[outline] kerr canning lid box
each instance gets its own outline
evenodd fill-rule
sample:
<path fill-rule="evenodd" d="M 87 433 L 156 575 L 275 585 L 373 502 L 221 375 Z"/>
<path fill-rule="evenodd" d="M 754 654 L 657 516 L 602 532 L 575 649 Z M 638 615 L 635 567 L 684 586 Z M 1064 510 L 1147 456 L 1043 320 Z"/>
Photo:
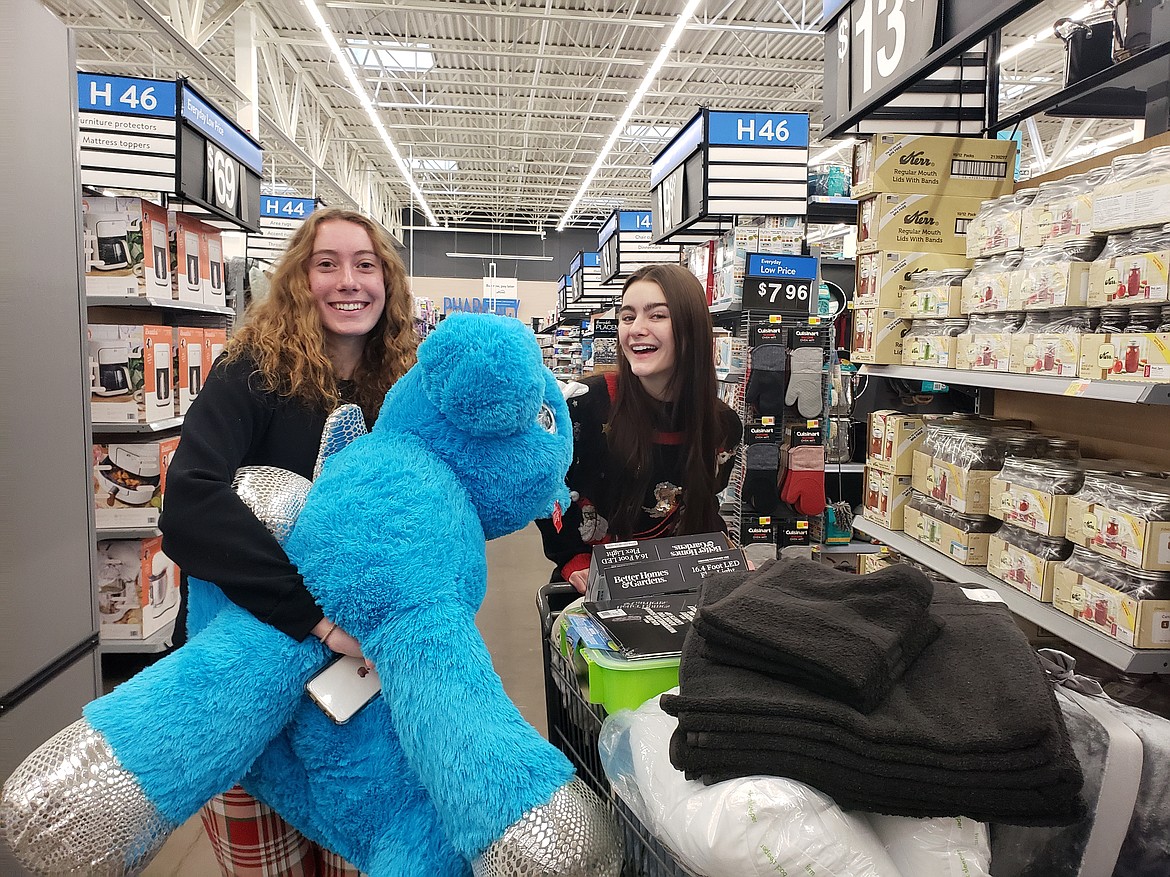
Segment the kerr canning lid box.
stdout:
<path fill-rule="evenodd" d="M 859 204 L 858 253 L 881 251 L 907 251 L 945 253 L 966 257 L 966 227 L 978 212 L 982 203 L 980 199 L 929 195 L 895 194 L 881 194 Z"/>
<path fill-rule="evenodd" d="M 856 146 L 854 154 L 853 198 L 861 198 L 874 193 L 922 193 L 984 199 L 998 197 L 1011 191 L 1014 184 L 1016 146 L 1014 141 L 923 135 L 880 134 Z"/>

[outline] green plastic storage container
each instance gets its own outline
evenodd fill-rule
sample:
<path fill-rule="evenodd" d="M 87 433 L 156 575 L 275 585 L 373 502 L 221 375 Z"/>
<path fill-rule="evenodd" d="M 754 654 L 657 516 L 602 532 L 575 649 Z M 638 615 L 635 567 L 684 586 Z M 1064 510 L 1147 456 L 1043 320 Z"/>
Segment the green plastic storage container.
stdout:
<path fill-rule="evenodd" d="M 623 709 L 635 709 L 650 698 L 661 694 L 679 684 L 679 657 L 626 660 L 616 653 L 586 648 L 580 651 L 588 670 L 588 697 L 590 702 L 602 705 L 608 714 Z"/>

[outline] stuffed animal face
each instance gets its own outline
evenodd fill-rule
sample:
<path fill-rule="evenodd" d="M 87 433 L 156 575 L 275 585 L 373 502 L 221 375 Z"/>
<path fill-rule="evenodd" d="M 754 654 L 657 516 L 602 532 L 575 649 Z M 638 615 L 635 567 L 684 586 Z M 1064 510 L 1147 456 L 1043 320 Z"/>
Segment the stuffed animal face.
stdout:
<path fill-rule="evenodd" d="M 419 346 L 417 365 L 393 386 L 373 431 L 415 434 L 456 474 L 478 512 L 487 539 L 495 538 L 519 529 L 535 518 L 553 516 L 555 503 L 566 509 L 570 500 L 564 482 L 572 454 L 571 422 L 559 386 L 544 364 L 535 337 L 525 325 L 512 318 L 489 315 L 456 314 L 449 317 Z"/>

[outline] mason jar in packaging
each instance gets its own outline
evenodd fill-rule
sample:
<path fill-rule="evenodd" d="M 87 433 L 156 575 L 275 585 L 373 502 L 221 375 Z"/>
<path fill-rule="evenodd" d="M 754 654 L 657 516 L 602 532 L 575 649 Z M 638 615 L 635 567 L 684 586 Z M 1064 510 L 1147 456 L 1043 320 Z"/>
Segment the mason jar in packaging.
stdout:
<path fill-rule="evenodd" d="M 1047 312 L 1047 318 L 1039 332 L 1046 334 L 1089 334 L 1098 326 L 1098 312 L 1093 309 L 1083 308 L 1054 309 Z"/>
<path fill-rule="evenodd" d="M 1103 334 L 1116 334 L 1122 332 L 1129 321 L 1128 309 L 1117 307 L 1105 307 L 1100 310 L 1100 317 L 1098 331 Z"/>
<path fill-rule="evenodd" d="M 1046 449 L 1047 442 L 1044 436 L 1030 431 L 1018 431 L 1005 436 L 1003 442 L 1005 461 L 1012 458 L 1023 459 L 1031 459 L 1041 457 Z"/>
<path fill-rule="evenodd" d="M 1080 461 L 1080 447 L 1078 438 L 1048 436 L 1047 441 L 1047 450 L 1045 457 L 1050 460 Z M 1078 479 L 1078 487 L 1083 478 L 1083 471 Z"/>
<path fill-rule="evenodd" d="M 1075 463 L 1051 458 L 1028 458 L 1017 456 L 1007 456 L 999 477 L 1007 482 L 1053 495 L 1070 495 L 1078 492 L 1083 485 L 1085 474 Z M 1052 438 L 1048 438 L 1048 447 L 1051 448 Z"/>
<path fill-rule="evenodd" d="M 1076 189 L 1065 180 L 1052 180 L 1040 184 L 1038 190 L 1026 212 L 1022 233 L 1022 244 L 1024 248 L 1044 246 L 1053 238 L 1054 230 L 1064 206 L 1070 198 L 1075 197 Z"/>
<path fill-rule="evenodd" d="M 1156 330 L 1159 333 L 1170 333 L 1170 305 L 1165 305 L 1161 307 L 1160 324 Z"/>
<path fill-rule="evenodd" d="M 1065 240 L 1059 245 L 1066 256 L 1067 261 L 1078 262 L 1092 262 L 1099 256 L 1105 245 L 1105 238 L 1098 236 L 1084 236 Z"/>
<path fill-rule="evenodd" d="M 1157 305 L 1139 305 L 1129 308 L 1128 322 L 1122 331 L 1128 333 L 1144 333 L 1156 331 L 1161 321 L 1162 307 Z"/>
<path fill-rule="evenodd" d="M 997 532 L 997 536 L 1005 542 L 1043 560 L 1052 561 L 1063 561 L 1070 557 L 1073 552 L 1073 544 L 1060 537 L 1050 537 L 1041 535 L 1006 522 Z"/>
<path fill-rule="evenodd" d="M 1148 156 L 1144 154 L 1129 154 L 1115 157 L 1111 162 L 1111 171 L 1105 183 L 1109 185 L 1121 184 L 1127 181 L 1144 175 Z"/>
<path fill-rule="evenodd" d="M 1170 248 L 1170 236 L 1163 225 L 1152 226 L 1134 230 L 1119 255 L 1125 256 L 1159 252 Z"/>
<path fill-rule="evenodd" d="M 1107 236 L 1104 246 L 1095 261 L 1105 263 L 1114 258 L 1123 254 L 1128 246 L 1131 236 L 1130 232 L 1115 232 Z"/>
<path fill-rule="evenodd" d="M 971 272 L 967 268 L 948 268 L 928 270 L 916 273 L 912 278 L 910 288 L 905 292 L 903 311 L 912 317 L 922 316 L 931 317 L 947 316 L 958 312 L 960 306 L 961 290 L 964 278 Z"/>

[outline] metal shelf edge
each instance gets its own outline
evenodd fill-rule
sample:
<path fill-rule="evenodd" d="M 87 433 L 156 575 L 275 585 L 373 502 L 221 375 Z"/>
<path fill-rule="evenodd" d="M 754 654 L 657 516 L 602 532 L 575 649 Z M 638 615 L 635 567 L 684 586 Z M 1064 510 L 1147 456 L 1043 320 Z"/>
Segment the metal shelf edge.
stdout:
<path fill-rule="evenodd" d="M 1170 667 L 1170 650 L 1137 650 L 1096 631 L 1051 606 L 1041 602 L 1001 581 L 980 568 L 963 566 L 930 547 L 896 531 L 892 531 L 865 518 L 858 517 L 853 521 L 855 529 L 888 545 L 895 550 L 958 583 L 971 583 L 991 588 L 1000 594 L 1011 611 L 1121 670 L 1138 673 L 1166 672 Z"/>
<path fill-rule="evenodd" d="M 149 434 L 177 428 L 183 425 L 184 418 L 180 416 L 160 421 L 145 423 L 140 422 L 128 423 L 111 423 L 95 422 L 91 424 L 92 432 L 100 434 Z"/>
<path fill-rule="evenodd" d="M 234 316 L 235 310 L 226 306 L 209 305 L 197 302 L 147 297 L 106 295 L 86 295 L 86 303 L 87 307 L 107 306 L 112 307 L 147 307 Z"/>
<path fill-rule="evenodd" d="M 171 646 L 174 632 L 174 622 L 172 622 L 150 636 L 141 640 L 117 639 L 100 639 L 100 650 L 104 653 L 132 653 L 151 654 L 163 652 Z"/>
<path fill-rule="evenodd" d="M 938 382 L 952 385 L 1066 396 L 1104 401 L 1150 404 L 1170 404 L 1170 384 L 1099 381 L 1047 376 L 963 370 L 931 367 L 861 364 L 861 373 L 872 376 Z"/>
<path fill-rule="evenodd" d="M 153 538 L 161 535 L 161 531 L 156 527 L 145 527 L 101 528 L 96 528 L 96 536 L 99 541 L 126 539 L 140 539 Z"/>

